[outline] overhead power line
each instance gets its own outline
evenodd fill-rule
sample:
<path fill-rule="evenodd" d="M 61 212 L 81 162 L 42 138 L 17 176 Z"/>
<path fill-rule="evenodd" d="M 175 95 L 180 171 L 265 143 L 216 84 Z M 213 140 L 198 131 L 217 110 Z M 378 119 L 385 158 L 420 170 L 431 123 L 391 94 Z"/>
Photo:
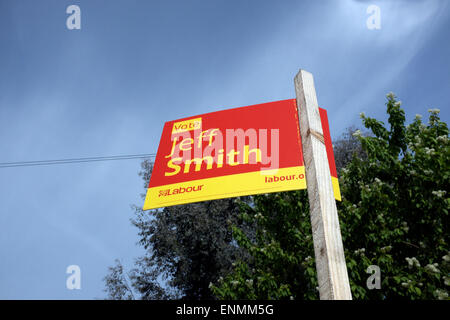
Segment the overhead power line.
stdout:
<path fill-rule="evenodd" d="M 95 157 L 73 158 L 65 159 L 43 160 L 31 161 L 9 162 L 0 162 L 0 169 L 3 168 L 34 166 L 52 165 L 61 164 L 81 163 L 88 162 L 111 161 L 119 160 L 140 159 L 144 159 L 153 158 L 157 155 L 153 153 L 151 154 L 143 154 L 123 155 L 105 156 Z"/>

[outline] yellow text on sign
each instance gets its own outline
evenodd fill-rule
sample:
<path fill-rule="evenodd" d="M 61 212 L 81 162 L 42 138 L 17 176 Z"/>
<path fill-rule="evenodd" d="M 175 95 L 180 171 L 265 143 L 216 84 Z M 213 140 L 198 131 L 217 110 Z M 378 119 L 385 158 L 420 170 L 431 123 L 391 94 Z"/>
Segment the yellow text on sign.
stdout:
<path fill-rule="evenodd" d="M 177 122 L 173 124 L 172 133 L 172 134 L 182 132 L 198 129 L 200 129 L 202 125 L 202 118 L 196 118 L 194 119 L 193 119 Z"/>

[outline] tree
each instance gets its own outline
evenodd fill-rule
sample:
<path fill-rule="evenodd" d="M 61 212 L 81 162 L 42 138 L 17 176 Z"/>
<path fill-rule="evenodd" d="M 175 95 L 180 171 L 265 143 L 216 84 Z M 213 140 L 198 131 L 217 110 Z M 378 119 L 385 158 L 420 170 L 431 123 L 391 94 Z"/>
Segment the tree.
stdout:
<path fill-rule="evenodd" d="M 142 211 L 140 207 L 134 206 L 135 215 L 131 223 L 138 228 L 139 244 L 146 249 L 146 254 L 136 260 L 134 268 L 125 274 L 120 264 L 110 268 L 109 273 L 105 278 L 106 290 L 109 298 L 116 299 L 128 299 L 134 295 L 140 299 L 214 299 L 209 287 L 210 283 L 217 281 L 219 277 L 227 274 L 231 270 L 232 262 L 238 258 L 246 260 L 242 249 L 238 247 L 232 237 L 231 224 L 239 224 L 241 228 L 246 229 L 250 228 L 237 220 L 239 209 L 236 204 L 237 198 L 226 199 L 174 206 L 147 212 Z M 152 172 L 152 163 L 144 160 L 140 174 L 143 179 L 146 188 Z M 128 277 L 130 284 L 125 283 Z M 245 202 L 246 198 L 240 200 Z"/>
<path fill-rule="evenodd" d="M 307 194 L 305 190 L 287 192 L 258 195 L 253 197 L 254 205 L 241 204 L 241 219 L 249 223 L 256 222 L 256 237 L 252 239 L 242 230 L 238 226 L 233 226 L 233 234 L 238 244 L 247 250 L 251 257 L 248 261 L 239 261 L 235 263 L 234 271 L 211 287 L 219 299 L 282 299 L 286 298 L 311 299 L 315 297 L 315 289 L 317 285 L 312 256 L 314 254 L 309 217 L 309 207 Z"/>
<path fill-rule="evenodd" d="M 129 283 L 123 271 L 123 267 L 120 261 L 117 258 L 115 262 L 116 263 L 114 267 L 109 267 L 109 274 L 104 278 L 105 284 L 108 289 L 106 290 L 108 294 L 108 299 L 113 300 L 133 300 L 134 298 L 133 292 L 129 285 Z"/>
<path fill-rule="evenodd" d="M 336 169 L 340 175 L 341 170 L 347 166 L 347 164 L 351 162 L 354 157 L 357 157 L 361 159 L 366 159 L 367 156 L 362 148 L 361 143 L 357 137 L 353 135 L 358 129 L 354 126 L 347 128 L 340 138 L 333 143 L 333 148 L 335 159 Z"/>
<path fill-rule="evenodd" d="M 387 94 L 387 109 L 389 129 L 380 121 L 361 115 L 365 127 L 371 132 L 365 137 L 357 130 L 354 135 L 360 143 L 363 153 L 354 152 L 351 160 L 341 171 L 340 183 L 343 200 L 338 206 L 339 217 L 352 293 L 354 299 L 386 299 L 397 298 L 420 299 L 448 299 L 450 261 L 448 225 L 450 201 L 448 197 L 450 172 L 449 163 L 450 150 L 447 125 L 438 118 L 439 110 L 431 109 L 428 124 L 423 123 L 418 115 L 410 125 L 405 126 L 405 113 L 393 94 Z M 282 193 L 253 196 L 254 205 L 242 204 L 241 218 L 248 223 L 256 222 L 256 236 L 253 240 L 238 226 L 233 226 L 233 234 L 238 244 L 247 250 L 251 257 L 248 261 L 236 262 L 233 272 L 213 285 L 212 290 L 220 299 L 313 299 L 318 297 L 309 214 L 306 195 L 304 191 Z M 369 290 L 365 283 L 369 275 L 365 272 L 370 265 L 378 265 L 381 271 L 381 289 Z"/>

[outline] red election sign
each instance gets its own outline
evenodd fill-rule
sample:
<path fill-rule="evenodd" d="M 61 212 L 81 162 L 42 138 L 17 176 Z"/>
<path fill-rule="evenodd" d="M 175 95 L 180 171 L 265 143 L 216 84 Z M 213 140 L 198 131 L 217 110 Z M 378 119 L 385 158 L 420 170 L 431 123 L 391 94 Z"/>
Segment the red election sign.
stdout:
<path fill-rule="evenodd" d="M 146 210 L 187 203 L 255 194 L 293 190 L 306 188 L 306 184 L 296 99 L 279 101 L 219 111 L 167 122 L 164 126 L 143 209 Z M 335 198 L 340 201 L 340 194 L 326 110 L 319 108 Z"/>

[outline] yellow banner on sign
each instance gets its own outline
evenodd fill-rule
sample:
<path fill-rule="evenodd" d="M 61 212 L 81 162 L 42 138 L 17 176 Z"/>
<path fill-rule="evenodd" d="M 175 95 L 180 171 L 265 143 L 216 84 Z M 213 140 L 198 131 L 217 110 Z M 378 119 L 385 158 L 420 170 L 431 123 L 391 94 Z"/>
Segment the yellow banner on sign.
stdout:
<path fill-rule="evenodd" d="M 148 188 L 143 210 L 145 210 L 174 205 L 202 201 L 240 196 L 245 195 L 286 191 L 296 189 L 306 189 L 305 169 L 304 166 L 297 166 L 279 169 L 273 172 L 263 171 L 258 171 L 196 180 L 168 185 Z"/>

